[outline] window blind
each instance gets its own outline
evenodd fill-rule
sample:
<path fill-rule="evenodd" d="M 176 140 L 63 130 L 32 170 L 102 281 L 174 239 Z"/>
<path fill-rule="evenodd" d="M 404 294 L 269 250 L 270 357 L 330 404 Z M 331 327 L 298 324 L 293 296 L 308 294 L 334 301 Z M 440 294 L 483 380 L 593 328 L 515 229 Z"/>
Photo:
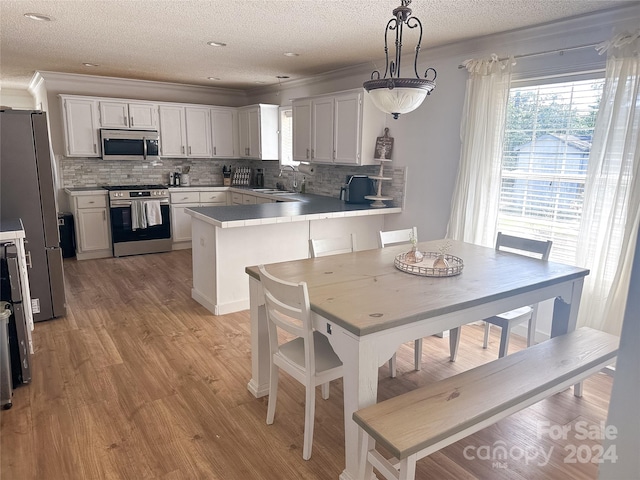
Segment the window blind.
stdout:
<path fill-rule="evenodd" d="M 498 230 L 509 234 L 544 240 L 548 239 L 554 242 L 549 259 L 567 263 L 574 263 L 581 218 L 585 183 L 592 136 L 604 81 L 597 79 L 512 88 L 510 92 L 504 140 L 500 199 L 498 219 Z"/>

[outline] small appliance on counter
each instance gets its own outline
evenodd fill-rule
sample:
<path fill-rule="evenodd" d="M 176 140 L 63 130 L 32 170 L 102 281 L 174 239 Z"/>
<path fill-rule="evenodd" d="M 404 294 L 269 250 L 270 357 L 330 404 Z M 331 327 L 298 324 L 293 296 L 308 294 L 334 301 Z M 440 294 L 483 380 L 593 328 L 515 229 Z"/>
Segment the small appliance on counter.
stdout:
<path fill-rule="evenodd" d="M 259 187 L 264 187 L 264 173 L 262 168 L 258 168 L 257 170 L 256 168 L 256 186 Z"/>
<path fill-rule="evenodd" d="M 365 204 L 370 202 L 365 197 L 374 193 L 373 182 L 367 175 L 347 175 L 345 183 L 341 188 L 340 193 L 340 199 L 345 201 L 346 203 L 361 204 Z"/>
<path fill-rule="evenodd" d="M 223 171 L 222 169 L 223 175 L 223 185 L 226 186 L 230 186 L 231 184 L 231 172 L 232 174 L 231 168 L 231 164 L 228 168 L 226 165 L 223 165 Z"/>

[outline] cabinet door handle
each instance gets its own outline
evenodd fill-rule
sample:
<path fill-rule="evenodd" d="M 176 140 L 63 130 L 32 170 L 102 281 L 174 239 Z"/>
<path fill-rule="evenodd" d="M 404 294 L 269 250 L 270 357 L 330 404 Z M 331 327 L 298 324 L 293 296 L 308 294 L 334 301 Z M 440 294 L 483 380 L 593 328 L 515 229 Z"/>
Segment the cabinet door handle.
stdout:
<path fill-rule="evenodd" d="M 133 127 L 134 125 L 134 119 L 132 115 L 130 118 L 130 126 Z"/>
<path fill-rule="evenodd" d="M 315 153 L 314 149 L 311 149 L 311 159 L 314 159 L 315 157 Z"/>
<path fill-rule="evenodd" d="M 94 142 L 93 149 L 94 153 L 97 153 L 97 146 Z"/>
<path fill-rule="evenodd" d="M 185 150 L 184 145 L 182 145 L 181 148 L 181 153 L 184 154 Z"/>
<path fill-rule="evenodd" d="M 216 155 L 216 146 L 214 146 L 213 149 L 213 154 Z"/>
<path fill-rule="evenodd" d="M 192 149 L 192 148 L 190 145 L 188 148 L 188 154 L 191 155 Z"/>
<path fill-rule="evenodd" d="M 310 152 L 310 151 L 307 147 L 306 152 L 306 158 L 309 159 L 310 157 L 309 158 Z"/>
<path fill-rule="evenodd" d="M 32 261 L 31 253 L 32 252 L 28 251 L 25 253 L 26 261 L 28 268 L 33 268 Z"/>
<path fill-rule="evenodd" d="M 104 210 L 102 211 L 103 217 L 103 221 L 106 221 L 106 211 Z"/>
<path fill-rule="evenodd" d="M 124 118 L 124 122 L 125 126 L 128 126 L 128 117 L 125 116 Z"/>

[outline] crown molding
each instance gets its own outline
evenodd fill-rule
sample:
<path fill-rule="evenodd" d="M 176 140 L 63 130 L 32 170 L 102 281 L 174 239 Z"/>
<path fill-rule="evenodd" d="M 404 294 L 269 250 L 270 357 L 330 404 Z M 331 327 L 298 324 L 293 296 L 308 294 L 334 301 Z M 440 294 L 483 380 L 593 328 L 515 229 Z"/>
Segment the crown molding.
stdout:
<path fill-rule="evenodd" d="M 121 88 L 140 92 L 137 96 L 141 99 L 147 99 L 148 93 L 151 89 L 162 89 L 166 94 L 178 96 L 189 95 L 201 95 L 205 97 L 217 95 L 229 96 L 241 103 L 245 101 L 247 96 L 245 91 L 236 89 L 227 89 L 216 87 L 144 80 L 79 74 L 45 71 L 39 71 L 34 74 L 29 85 L 29 90 L 43 81 L 48 91 L 63 92 L 71 92 L 75 93 L 88 90 L 103 89 L 111 90 Z"/>

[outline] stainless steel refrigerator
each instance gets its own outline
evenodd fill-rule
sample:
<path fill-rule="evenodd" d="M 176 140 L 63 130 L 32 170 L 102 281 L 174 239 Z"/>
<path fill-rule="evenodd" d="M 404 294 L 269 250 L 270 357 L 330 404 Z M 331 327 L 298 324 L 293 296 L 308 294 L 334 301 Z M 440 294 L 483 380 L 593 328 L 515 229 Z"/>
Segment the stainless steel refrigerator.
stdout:
<path fill-rule="evenodd" d="M 46 113 L 38 111 L 16 110 L 0 110 L 0 223 L 21 219 L 24 226 L 29 269 L 28 273 L 34 321 L 42 321 L 66 314 L 62 254 L 60 246 L 53 168 L 48 133 Z"/>

